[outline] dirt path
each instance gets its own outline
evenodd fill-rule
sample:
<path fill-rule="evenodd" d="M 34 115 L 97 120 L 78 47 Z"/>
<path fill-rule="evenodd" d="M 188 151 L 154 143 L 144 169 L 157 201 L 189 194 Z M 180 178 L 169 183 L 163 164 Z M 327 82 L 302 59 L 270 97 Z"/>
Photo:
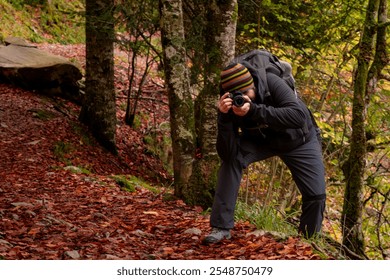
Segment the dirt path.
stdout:
<path fill-rule="evenodd" d="M 76 118 L 59 112 L 50 100 L 30 92 L 5 85 L 0 85 L 0 220 L 0 256 L 5 259 L 315 259 L 319 257 L 312 253 L 311 247 L 296 238 L 290 238 L 282 242 L 277 242 L 269 236 L 245 236 L 254 228 L 247 224 L 238 224 L 233 233 L 233 238 L 218 245 L 208 246 L 201 245 L 201 238 L 208 232 L 208 217 L 201 215 L 201 209 L 187 206 L 180 200 L 164 201 L 164 195 L 158 195 L 139 186 L 134 194 L 122 190 L 109 175 L 132 171 L 121 165 L 119 160 L 96 146 L 83 143 L 75 127 L 79 125 Z M 74 165 L 89 166 L 92 174 L 76 174 L 66 169 L 66 160 Z M 66 154 L 67 158 L 60 160 L 57 149 L 66 149 L 67 144 L 72 151 Z"/>

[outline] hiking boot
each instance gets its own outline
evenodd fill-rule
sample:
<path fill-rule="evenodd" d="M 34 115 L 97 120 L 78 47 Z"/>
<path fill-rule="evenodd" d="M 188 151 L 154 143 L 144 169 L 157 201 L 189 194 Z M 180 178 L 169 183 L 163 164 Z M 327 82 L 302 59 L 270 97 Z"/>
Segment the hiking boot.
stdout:
<path fill-rule="evenodd" d="M 216 228 L 212 228 L 212 230 L 210 234 L 204 238 L 203 243 L 208 244 L 217 243 L 224 239 L 224 238 L 229 239 L 231 238 L 230 230 L 226 229 Z"/>

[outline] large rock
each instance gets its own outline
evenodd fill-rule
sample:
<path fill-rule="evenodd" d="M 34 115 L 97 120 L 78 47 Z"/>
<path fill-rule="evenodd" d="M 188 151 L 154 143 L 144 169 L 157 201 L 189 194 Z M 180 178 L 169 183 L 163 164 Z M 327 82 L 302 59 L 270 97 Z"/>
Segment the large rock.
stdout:
<path fill-rule="evenodd" d="M 0 47 L 0 81 L 11 83 L 30 90 L 37 90 L 45 94 L 59 96 L 80 102 L 81 100 L 79 85 L 79 81 L 83 78 L 80 69 L 63 57 L 51 54 L 45 51 L 39 49 L 17 38 L 6 39 L 7 46 Z"/>

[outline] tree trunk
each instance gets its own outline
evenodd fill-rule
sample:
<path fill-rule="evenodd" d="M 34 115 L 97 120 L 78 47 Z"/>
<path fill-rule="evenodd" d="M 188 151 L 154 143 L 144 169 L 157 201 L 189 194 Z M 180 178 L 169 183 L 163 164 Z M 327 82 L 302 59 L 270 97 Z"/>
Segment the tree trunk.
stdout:
<path fill-rule="evenodd" d="M 368 83 L 366 99 L 366 106 L 368 106 L 370 102 L 371 98 L 375 93 L 376 89 L 377 89 L 378 81 L 381 77 L 381 73 L 386 66 L 388 65 L 389 61 L 389 57 L 386 50 L 387 46 L 387 38 L 386 33 L 389 23 L 387 19 L 388 15 L 388 0 L 380 0 L 378 11 L 378 20 L 376 36 L 376 43 L 375 54 L 372 65 L 371 65 L 368 76 Z"/>
<path fill-rule="evenodd" d="M 235 27 L 237 15 L 237 1 L 196 1 L 195 5 L 203 7 L 199 10 L 205 13 L 203 21 L 204 25 L 195 28 L 201 28 L 206 35 L 205 42 L 199 44 L 205 47 L 199 51 L 202 57 L 206 57 L 202 64 L 203 73 L 196 73 L 195 76 L 203 76 L 203 85 L 197 85 L 202 89 L 196 99 L 195 110 L 190 81 L 190 74 L 188 69 L 185 42 L 185 30 L 183 23 L 182 0 L 160 0 L 160 10 L 162 18 L 162 38 L 164 53 L 164 65 L 170 105 L 171 128 L 174 168 L 175 194 L 184 199 L 186 203 L 200 205 L 206 207 L 211 206 L 214 191 L 216 184 L 216 177 L 219 161 L 216 151 L 216 122 L 217 112 L 215 106 L 219 92 L 218 88 L 220 68 L 234 56 Z M 195 54 L 195 59 L 200 57 Z"/>
<path fill-rule="evenodd" d="M 204 64 L 204 71 L 203 75 L 204 85 L 196 100 L 195 109 L 195 114 L 197 137 L 197 159 L 194 163 L 194 170 L 190 188 L 187 192 L 194 204 L 202 205 L 204 207 L 211 207 L 216 185 L 219 160 L 216 150 L 217 121 L 217 116 L 216 103 L 219 97 L 219 87 L 220 71 L 223 66 L 234 57 L 235 43 L 235 37 L 237 13 L 237 0 L 231 0 L 229 1 L 205 1 L 206 21 L 205 32 L 206 36 L 204 53 L 206 57 Z"/>
<path fill-rule="evenodd" d="M 368 83 L 369 68 L 373 55 L 373 47 L 375 42 L 376 24 L 378 9 L 380 0 L 369 0 L 365 22 L 359 48 L 358 63 L 356 74 L 354 78 L 354 89 L 352 119 L 352 131 L 350 152 L 349 157 L 343 167 L 346 183 L 342 216 L 342 220 L 343 244 L 358 254 L 363 255 L 365 246 L 362 228 L 363 193 L 366 149 L 367 144 L 366 141 L 365 128 L 367 104 L 366 100 Z"/>
<path fill-rule="evenodd" d="M 106 148 L 113 153 L 117 153 L 115 138 L 116 132 L 116 115 L 114 83 L 114 62 L 113 58 L 114 26 L 113 14 L 114 0 L 100 0 L 102 1 L 87 0 L 86 5 L 86 97 L 79 116 L 80 120 L 85 123 L 99 142 Z"/>
<path fill-rule="evenodd" d="M 182 0 L 160 0 L 160 9 L 162 25 L 162 41 L 164 56 L 164 60 L 165 76 L 169 99 L 170 117 L 171 132 L 173 155 L 174 183 L 175 189 L 175 195 L 186 200 L 187 196 L 186 189 L 188 189 L 189 180 L 192 174 L 192 164 L 194 160 L 195 152 L 195 129 L 193 103 L 190 86 L 186 55 L 183 19 L 182 4 Z"/>

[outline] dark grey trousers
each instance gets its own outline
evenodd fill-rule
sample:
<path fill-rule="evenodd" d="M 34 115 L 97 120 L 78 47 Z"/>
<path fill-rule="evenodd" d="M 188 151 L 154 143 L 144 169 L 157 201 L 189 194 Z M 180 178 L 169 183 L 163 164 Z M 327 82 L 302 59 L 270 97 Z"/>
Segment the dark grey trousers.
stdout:
<path fill-rule="evenodd" d="M 314 132 L 312 136 L 308 142 L 288 152 L 276 152 L 265 148 L 249 140 L 239 139 L 237 144 L 240 147 L 237 152 L 237 156 L 228 161 L 223 161 L 219 170 L 217 186 L 212 209 L 210 221 L 211 226 L 220 228 L 229 229 L 233 228 L 234 224 L 234 212 L 243 170 L 251 163 L 269 158 L 278 155 L 290 170 L 294 180 L 302 196 L 302 213 L 300 219 L 299 231 L 308 236 L 312 236 L 315 232 L 319 232 L 321 228 L 325 206 L 325 172 L 320 144 Z"/>

